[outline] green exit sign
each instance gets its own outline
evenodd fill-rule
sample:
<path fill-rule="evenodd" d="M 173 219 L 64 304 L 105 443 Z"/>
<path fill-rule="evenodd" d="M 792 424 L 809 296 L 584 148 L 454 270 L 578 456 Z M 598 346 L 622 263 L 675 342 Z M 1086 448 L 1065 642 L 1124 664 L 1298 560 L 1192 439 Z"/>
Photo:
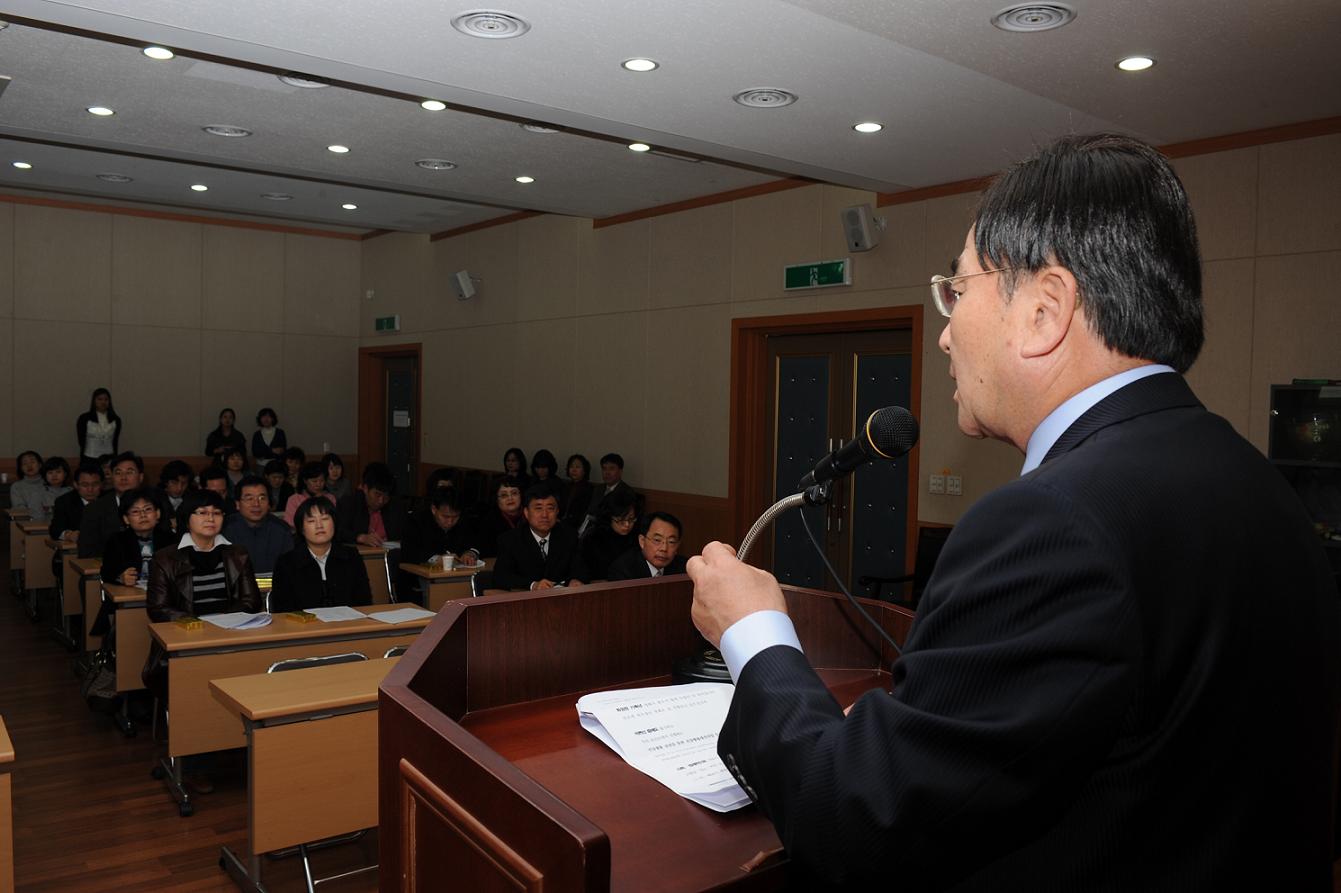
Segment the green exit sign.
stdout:
<path fill-rule="evenodd" d="M 809 289 L 851 285 L 851 258 L 846 258 L 805 264 L 784 266 L 784 290 Z"/>
<path fill-rule="evenodd" d="M 400 332 L 400 319 L 399 315 L 393 315 L 391 316 L 379 317 L 375 319 L 375 332 L 381 333 L 390 332 Z"/>

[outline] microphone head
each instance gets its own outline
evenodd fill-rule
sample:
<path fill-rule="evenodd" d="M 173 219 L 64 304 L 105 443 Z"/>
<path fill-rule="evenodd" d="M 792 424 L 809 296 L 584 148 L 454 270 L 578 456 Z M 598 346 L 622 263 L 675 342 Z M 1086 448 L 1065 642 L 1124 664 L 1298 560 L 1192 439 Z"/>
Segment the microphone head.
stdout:
<path fill-rule="evenodd" d="M 864 427 L 864 435 L 870 447 L 879 455 L 889 459 L 895 459 L 907 453 L 917 443 L 920 431 L 918 422 L 908 410 L 897 406 L 890 406 L 875 411 L 868 418 Z"/>

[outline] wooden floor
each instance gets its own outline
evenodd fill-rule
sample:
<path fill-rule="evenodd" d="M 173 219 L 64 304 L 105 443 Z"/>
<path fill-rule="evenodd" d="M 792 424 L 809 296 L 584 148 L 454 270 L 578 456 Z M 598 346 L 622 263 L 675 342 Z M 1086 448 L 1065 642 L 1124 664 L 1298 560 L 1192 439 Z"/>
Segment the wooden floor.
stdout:
<path fill-rule="evenodd" d="M 197 798 L 195 816 L 182 819 L 162 782 L 149 777 L 157 749 L 145 725 L 135 739 L 127 739 L 83 704 L 72 669 L 73 656 L 49 636 L 44 626 L 30 623 L 19 601 L 11 596 L 8 554 L 4 555 L 0 586 L 0 709 L 17 752 L 12 773 L 16 888 L 21 893 L 119 891 L 131 889 L 235 892 L 238 888 L 217 865 L 222 845 L 243 851 L 246 840 L 246 796 L 244 759 L 222 758 L 213 793 Z M 312 857 L 317 876 L 331 875 L 376 861 L 376 832 L 361 842 L 317 853 Z M 296 858 L 266 862 L 264 884 L 275 893 L 304 890 L 301 867 Z M 376 871 L 320 885 L 322 893 L 358 893 L 377 889 Z"/>

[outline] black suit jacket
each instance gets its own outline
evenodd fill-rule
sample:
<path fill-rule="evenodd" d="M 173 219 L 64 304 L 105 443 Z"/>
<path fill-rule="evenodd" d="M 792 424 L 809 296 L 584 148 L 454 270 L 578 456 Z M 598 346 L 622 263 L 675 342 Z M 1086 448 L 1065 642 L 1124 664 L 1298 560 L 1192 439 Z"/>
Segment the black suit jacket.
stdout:
<path fill-rule="evenodd" d="M 773 822 L 793 859 L 823 880 L 865 889 L 989 891 L 1176 891 L 1228 889 L 1329 890 L 1341 623 L 1336 589 L 1309 519 L 1279 473 L 1223 420 L 1204 410 L 1179 376 L 1162 373 L 1129 384 L 1090 409 L 1059 440 L 1041 467 L 981 499 L 956 525 L 937 563 L 894 676 L 894 693 L 867 692 L 846 717 L 799 651 L 779 645 L 759 653 L 742 669 L 718 750 Z"/>
<path fill-rule="evenodd" d="M 626 551 L 610 563 L 606 577 L 610 581 L 636 579 L 648 579 L 652 576 L 647 563 L 640 549 L 636 547 Z M 686 572 L 687 558 L 676 555 L 664 570 L 662 575 L 671 575 L 682 574 Z"/>
<path fill-rule="evenodd" d="M 53 504 L 52 515 L 47 532 L 52 539 L 60 539 L 63 532 L 68 531 L 80 531 L 82 517 L 85 506 L 77 490 L 71 490 L 57 498 Z"/>
<path fill-rule="evenodd" d="M 369 533 L 370 515 L 364 491 L 355 489 L 338 501 L 336 510 L 337 536 L 339 543 L 354 544 L 358 535 Z M 382 510 L 382 516 L 388 540 L 400 540 L 403 533 L 405 514 L 403 505 L 394 498 Z"/>
<path fill-rule="evenodd" d="M 80 558 L 101 558 L 107 542 L 111 537 L 125 527 L 122 513 L 116 491 L 108 491 L 84 508 L 80 521 L 80 532 L 77 551 Z M 160 490 L 152 489 L 152 495 L 160 510 L 159 528 L 170 531 L 172 512 L 165 495 Z"/>
<path fill-rule="evenodd" d="M 576 532 L 566 525 L 556 524 L 549 534 L 547 552 L 549 557 L 544 558 L 529 526 L 523 521 L 518 527 L 500 536 L 498 540 L 498 554 L 493 573 L 494 585 L 499 588 L 514 590 L 527 590 L 533 582 L 546 579 L 559 584 L 574 579 L 585 582 L 587 578 L 579 554 Z"/>
<path fill-rule="evenodd" d="M 272 614 L 314 607 L 351 606 L 363 606 L 371 604 L 371 589 L 364 562 L 353 548 L 333 544 L 326 563 L 326 581 L 322 580 L 320 568 L 306 546 L 300 546 L 284 554 L 277 560 L 273 576 L 270 604 Z"/>
<path fill-rule="evenodd" d="M 142 562 L 138 539 L 130 528 L 124 528 L 108 539 L 102 558 L 100 574 L 103 581 L 111 583 L 119 583 L 121 574 L 126 570 L 133 567 L 138 570 Z M 153 549 L 155 553 L 164 548 L 177 544 L 181 538 L 159 526 L 152 533 Z M 147 576 L 140 578 L 147 581 Z"/>

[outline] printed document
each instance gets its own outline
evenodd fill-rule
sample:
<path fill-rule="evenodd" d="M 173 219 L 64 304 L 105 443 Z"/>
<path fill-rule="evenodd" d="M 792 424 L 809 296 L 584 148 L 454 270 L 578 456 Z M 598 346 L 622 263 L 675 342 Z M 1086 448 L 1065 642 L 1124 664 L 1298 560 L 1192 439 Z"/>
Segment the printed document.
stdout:
<path fill-rule="evenodd" d="M 268 626 L 272 620 L 271 614 L 263 612 L 252 614 L 241 612 L 210 614 L 199 618 L 220 628 L 238 630 L 258 628 Z"/>
<path fill-rule="evenodd" d="M 316 607 L 303 609 L 323 622 L 331 622 L 366 619 L 366 615 L 349 606 L 337 606 L 333 607 Z"/>
<path fill-rule="evenodd" d="M 415 620 L 432 618 L 437 615 L 433 612 L 413 607 L 399 609 L 368 614 L 366 618 L 389 624 L 395 624 Z"/>

